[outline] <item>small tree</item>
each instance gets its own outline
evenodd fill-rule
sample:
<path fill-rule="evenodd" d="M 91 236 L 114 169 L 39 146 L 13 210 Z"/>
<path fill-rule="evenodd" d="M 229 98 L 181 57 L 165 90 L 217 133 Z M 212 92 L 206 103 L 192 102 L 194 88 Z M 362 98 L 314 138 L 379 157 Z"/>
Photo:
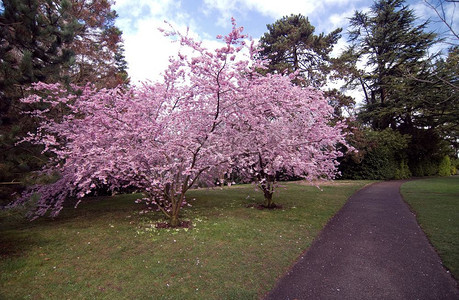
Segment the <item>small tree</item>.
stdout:
<path fill-rule="evenodd" d="M 341 122 L 332 127 L 329 122 L 333 117 L 333 109 L 320 91 L 312 88 L 302 88 L 293 84 L 290 76 L 275 75 L 269 74 L 264 77 L 258 77 L 247 82 L 248 86 L 243 91 L 242 97 L 243 101 L 238 102 L 240 114 L 237 127 L 238 131 L 237 139 L 234 143 L 238 145 L 240 154 L 236 160 L 238 170 L 246 177 L 256 182 L 264 195 L 266 207 L 271 208 L 275 206 L 272 198 L 277 174 L 285 175 L 309 180 L 334 178 L 337 165 L 336 159 L 343 154 L 335 148 L 338 143 L 346 144 L 342 130 L 345 126 Z"/>
<path fill-rule="evenodd" d="M 438 175 L 443 176 L 450 176 L 451 174 L 451 161 L 449 157 L 450 156 L 444 156 L 439 165 L 439 168 Z"/>

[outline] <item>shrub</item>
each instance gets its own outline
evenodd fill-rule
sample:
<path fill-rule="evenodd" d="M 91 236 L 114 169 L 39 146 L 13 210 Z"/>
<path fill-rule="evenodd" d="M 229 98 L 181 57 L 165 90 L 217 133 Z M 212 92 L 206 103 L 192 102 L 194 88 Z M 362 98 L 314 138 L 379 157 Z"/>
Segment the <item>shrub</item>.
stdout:
<path fill-rule="evenodd" d="M 455 158 L 456 159 L 451 160 L 451 173 L 452 175 L 456 175 L 458 174 L 459 160 L 459 159 Z"/>
<path fill-rule="evenodd" d="M 427 159 L 422 161 L 411 167 L 412 172 L 414 176 L 418 177 L 429 176 L 433 176 L 437 174 L 439 170 L 439 162 L 436 160 L 429 160 Z"/>
<path fill-rule="evenodd" d="M 438 175 L 443 176 L 450 176 L 451 174 L 451 161 L 449 157 L 450 156 L 444 156 L 439 165 L 438 171 Z"/>
<path fill-rule="evenodd" d="M 395 179 L 407 179 L 411 177 L 412 175 L 407 163 L 406 160 L 402 160 L 400 163 L 400 167 L 396 170 L 395 177 Z"/>
<path fill-rule="evenodd" d="M 403 135 L 398 132 L 388 129 L 381 131 L 375 131 L 368 129 L 354 132 L 353 139 L 350 143 L 353 147 L 360 151 L 356 154 L 350 154 L 341 161 L 340 168 L 343 179 L 357 179 L 382 180 L 398 178 L 408 178 L 412 175 L 408 167 L 405 153 L 410 139 L 408 135 Z"/>

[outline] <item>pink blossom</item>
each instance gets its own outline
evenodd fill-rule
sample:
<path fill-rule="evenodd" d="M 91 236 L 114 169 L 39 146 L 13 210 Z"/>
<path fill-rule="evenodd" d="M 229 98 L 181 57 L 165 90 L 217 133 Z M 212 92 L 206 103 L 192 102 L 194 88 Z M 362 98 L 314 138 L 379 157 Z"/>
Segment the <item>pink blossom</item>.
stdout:
<path fill-rule="evenodd" d="M 134 187 L 144 194 L 143 201 L 166 215 L 174 226 L 178 225 L 179 211 L 186 203 L 186 192 L 198 182 L 212 184 L 221 173 L 236 171 L 250 180 L 256 181 L 266 195 L 273 192 L 275 177 L 278 172 L 311 180 L 318 178 L 333 178 L 336 170 L 336 159 L 343 154 L 335 149 L 336 143 L 344 143 L 343 124 L 329 126 L 333 111 L 319 90 L 292 85 L 290 77 L 281 75 L 260 76 L 255 70 L 264 67 L 263 62 L 255 60 L 257 50 L 253 43 L 248 44 L 243 40 L 247 38 L 233 21 L 233 29 L 224 39 L 226 46 L 210 51 L 187 35 L 183 35 L 173 29 L 163 32 L 194 53 L 189 56 L 180 54 L 171 58 L 162 83 L 145 83 L 139 87 L 107 89 L 98 90 L 91 85 L 71 88 L 78 93 L 68 91 L 59 85 L 39 83 L 32 86 L 36 94 L 21 100 L 29 104 L 47 103 L 49 108 L 28 112 L 43 121 L 37 131 L 24 140 L 44 146 L 45 151 L 54 157 L 42 172 L 60 172 L 60 179 L 52 185 L 35 187 L 14 204 L 22 204 L 35 191 L 41 196 L 33 215 L 40 216 L 51 210 L 51 215 L 57 215 L 68 197 L 82 198 L 98 187 L 107 186 L 112 190 Z M 246 50 L 250 57 L 241 55 Z"/>

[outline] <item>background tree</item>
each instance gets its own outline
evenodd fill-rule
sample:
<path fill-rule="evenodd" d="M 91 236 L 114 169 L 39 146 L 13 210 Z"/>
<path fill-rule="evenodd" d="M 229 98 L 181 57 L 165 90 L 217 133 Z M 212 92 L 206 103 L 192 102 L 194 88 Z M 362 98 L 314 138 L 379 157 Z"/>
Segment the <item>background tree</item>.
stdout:
<path fill-rule="evenodd" d="M 457 0 L 424 0 L 425 5 L 432 9 L 435 12 L 437 19 L 435 22 L 440 23 L 446 27 L 445 31 L 440 32 L 440 35 L 444 38 L 444 42 L 453 45 L 457 45 L 457 41 L 459 40 L 459 33 L 457 32 L 457 28 L 455 28 L 455 15 L 456 5 L 459 1 Z"/>
<path fill-rule="evenodd" d="M 35 1 L 21 0 L 3 0 L 0 11 L 0 162 L 0 181 L 21 180 L 28 171 L 36 169 L 47 160 L 40 153 L 42 149 L 25 144 L 15 146 L 16 142 L 28 131 L 32 130 L 36 125 L 34 120 L 21 113 L 25 107 L 18 100 L 27 95 L 27 89 L 32 83 L 40 81 L 50 83 L 60 82 L 66 85 L 73 83 L 81 84 L 92 82 L 99 86 L 113 87 L 122 82 L 127 83 L 126 65 L 124 60 L 121 36 L 121 31 L 114 26 L 116 14 L 111 8 L 112 1 L 64 0 L 55 1 L 39 0 Z"/>
<path fill-rule="evenodd" d="M 418 113 L 412 117 L 412 124 L 406 124 L 399 129 L 415 136 L 415 132 L 420 132 L 422 131 L 431 132 L 432 140 L 438 140 L 440 143 L 436 149 L 431 152 L 436 155 L 439 160 L 442 155 L 450 155 L 454 153 L 447 153 L 452 151 L 456 154 L 459 153 L 459 142 L 457 138 L 459 129 L 459 105 L 458 101 L 459 85 L 459 47 L 450 47 L 447 57 L 440 57 L 428 64 L 426 68 L 417 74 L 405 74 L 415 82 L 415 90 L 411 90 L 415 109 Z M 427 146 L 424 141 L 419 141 L 420 144 Z"/>
<path fill-rule="evenodd" d="M 244 87 L 241 98 L 245 100 L 238 103 L 240 111 L 245 112 L 235 125 L 238 131 L 233 144 L 238 145 L 238 155 L 234 159 L 239 174 L 255 183 L 263 193 L 265 201 L 264 206 L 268 208 L 276 207 L 273 197 L 277 180 L 280 174 L 285 177 L 303 178 L 309 181 L 334 179 L 337 167 L 337 159 L 344 154 L 336 148 L 338 144 L 346 145 L 343 131 L 345 127 L 343 123 L 330 124 L 334 116 L 334 110 L 322 93 L 316 89 L 297 86 L 290 81 L 295 77 L 277 74 L 268 74 L 248 82 L 250 86 Z"/>
<path fill-rule="evenodd" d="M 358 76 L 352 79 L 360 81 L 365 97 L 365 106 L 362 110 L 361 116 L 363 121 L 370 123 L 374 129 L 384 129 L 390 127 L 395 130 L 401 123 L 411 122 L 412 116 L 416 113 L 413 109 L 411 95 L 408 91 L 413 90 L 416 82 L 406 77 L 406 72 L 417 74 L 424 66 L 429 49 L 434 43 L 435 34 L 425 32 L 427 24 L 415 25 L 416 19 L 413 12 L 404 4 L 404 0 L 380 0 L 373 5 L 368 13 L 356 12 L 350 21 L 350 29 L 349 34 L 352 45 L 351 50 L 354 54 L 357 61 L 366 61 L 364 70 L 353 74 Z"/>
<path fill-rule="evenodd" d="M 408 76 L 416 78 L 420 85 L 424 86 L 423 93 L 427 94 L 428 102 L 430 107 L 423 111 L 429 121 L 427 127 L 436 129 L 440 137 L 447 141 L 454 150 L 453 157 L 458 157 L 459 153 L 458 127 L 459 117 L 459 111 L 457 102 L 459 87 L 458 77 L 459 71 L 459 36 L 455 25 L 456 17 L 456 5 L 459 1 L 455 0 L 424 0 L 425 5 L 432 9 L 437 16 L 430 19 L 441 28 L 438 33 L 440 38 L 439 45 L 447 45 L 447 49 L 442 49 L 441 55 L 430 64 L 430 68 L 420 76 L 416 77 L 411 74 Z"/>
<path fill-rule="evenodd" d="M 260 55 L 269 61 L 268 72 L 288 73 L 299 72 L 304 85 L 318 87 L 322 87 L 326 81 L 326 77 L 329 72 L 330 60 L 329 54 L 340 37 L 341 28 L 337 29 L 326 35 L 323 32 L 318 35 L 314 35 L 315 27 L 311 25 L 307 17 L 300 15 L 294 15 L 286 16 L 267 26 L 268 31 L 261 37 L 260 42 L 261 50 Z"/>
<path fill-rule="evenodd" d="M 117 86 L 119 84 L 124 84 L 128 82 L 127 73 L 127 65 L 124 59 L 124 50 L 122 42 L 122 33 L 120 29 L 114 25 L 117 15 L 115 11 L 111 9 L 112 1 L 108 0 L 94 1 L 72 0 L 72 16 L 78 20 L 79 27 L 74 40 L 71 44 L 71 48 L 75 56 L 75 65 L 73 65 L 71 71 L 72 77 L 71 82 L 77 84 L 82 85 L 88 82 L 96 83 L 97 86 L 109 88 Z"/>
<path fill-rule="evenodd" d="M 443 155 L 451 154 L 451 149 L 444 141 L 447 137 L 446 131 L 453 129 L 456 123 L 457 106 L 454 102 L 457 97 L 455 69 L 443 59 L 428 54 L 431 47 L 439 42 L 431 32 L 426 32 L 427 22 L 417 25 L 416 17 L 403 0 L 378 0 L 368 13 L 356 12 L 351 19 L 350 39 L 352 46 L 341 58 L 344 66 L 348 66 L 347 75 L 351 82 L 362 87 L 365 97 L 365 104 L 359 114 L 359 119 L 365 124 L 378 131 L 390 128 L 411 137 L 406 152 L 411 172 L 416 175 L 430 174 L 433 169 L 424 166 L 435 166 Z M 364 70 L 355 67 L 359 62 L 365 64 Z M 454 49 L 449 59 L 454 56 Z"/>
<path fill-rule="evenodd" d="M 344 158 L 340 160 L 339 170 L 343 179 L 359 179 L 384 180 L 408 178 L 412 175 L 407 164 L 408 163 L 407 150 L 411 137 L 408 135 L 403 135 L 389 128 L 381 131 L 377 131 L 359 126 L 355 126 L 352 130 L 353 134 L 348 137 L 349 144 L 360 151 L 356 152 L 350 152 Z"/>

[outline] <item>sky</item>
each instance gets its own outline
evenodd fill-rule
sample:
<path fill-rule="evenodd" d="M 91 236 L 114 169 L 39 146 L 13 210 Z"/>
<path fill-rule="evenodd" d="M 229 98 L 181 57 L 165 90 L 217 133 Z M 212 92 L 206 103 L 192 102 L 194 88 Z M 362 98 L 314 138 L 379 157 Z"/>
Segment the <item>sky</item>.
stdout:
<path fill-rule="evenodd" d="M 215 48 L 217 46 L 216 35 L 225 35 L 231 31 L 231 17 L 235 18 L 237 25 L 244 27 L 244 32 L 255 39 L 259 39 L 267 30 L 266 24 L 271 24 L 284 16 L 292 14 L 301 14 L 309 18 L 310 23 L 316 28 L 316 35 L 323 32 L 326 34 L 339 27 L 343 27 L 343 36 L 338 43 L 334 52 L 336 54 L 347 45 L 346 29 L 349 17 L 356 11 L 367 11 L 374 1 L 368 0 L 134 0 L 116 0 L 114 7 L 119 15 L 115 23 L 123 32 L 126 59 L 128 63 L 128 70 L 132 83 L 149 80 L 159 80 L 168 63 L 168 57 L 176 53 L 178 45 L 173 43 L 160 32 L 157 28 L 168 28 L 167 20 L 176 30 L 184 32 L 189 28 L 190 33 L 205 44 Z M 422 0 L 408 0 L 407 2 L 421 20 L 432 19 L 436 18 L 435 12 L 424 4 Z M 456 28 L 458 22 L 454 19 Z M 452 9 L 449 16 L 453 16 Z M 436 27 L 432 30 L 441 30 Z"/>

